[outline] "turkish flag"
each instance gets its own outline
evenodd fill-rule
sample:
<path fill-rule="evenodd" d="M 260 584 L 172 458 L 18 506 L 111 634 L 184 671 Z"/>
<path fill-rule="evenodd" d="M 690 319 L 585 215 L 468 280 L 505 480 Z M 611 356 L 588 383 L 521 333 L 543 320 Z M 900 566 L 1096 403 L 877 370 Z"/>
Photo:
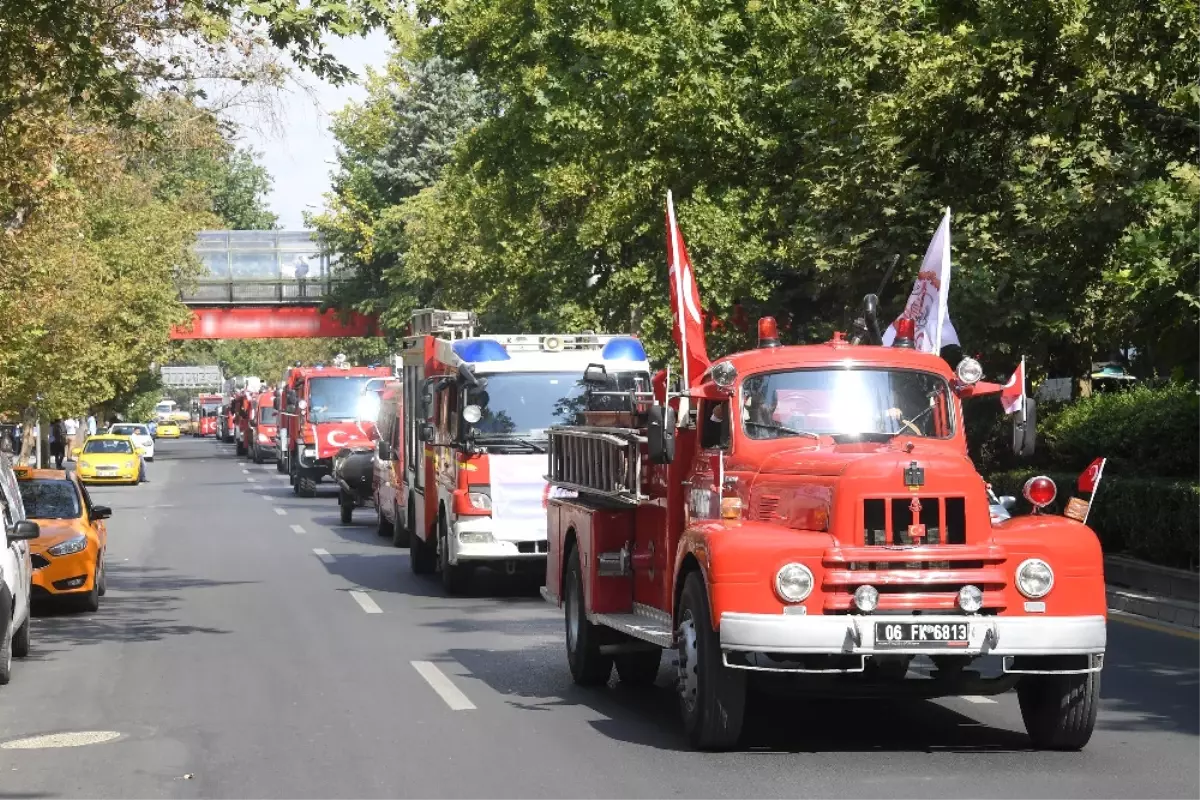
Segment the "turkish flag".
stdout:
<path fill-rule="evenodd" d="M 1086 494 L 1093 494 L 1100 481 L 1104 467 L 1106 462 L 1106 458 L 1096 458 L 1078 478 L 1077 487 L 1080 492 Z"/>
<path fill-rule="evenodd" d="M 1025 397 L 1025 367 L 1023 357 L 1021 363 L 1008 382 L 1004 384 L 1000 394 L 1000 400 L 1006 414 L 1010 414 L 1022 411 Z"/>
<path fill-rule="evenodd" d="M 682 234 L 678 226 L 673 205 L 672 193 L 667 191 L 667 253 L 669 272 L 670 296 L 673 318 L 673 339 L 680 352 L 685 389 L 697 384 L 711 363 L 706 350 L 705 335 L 699 293 Z"/>

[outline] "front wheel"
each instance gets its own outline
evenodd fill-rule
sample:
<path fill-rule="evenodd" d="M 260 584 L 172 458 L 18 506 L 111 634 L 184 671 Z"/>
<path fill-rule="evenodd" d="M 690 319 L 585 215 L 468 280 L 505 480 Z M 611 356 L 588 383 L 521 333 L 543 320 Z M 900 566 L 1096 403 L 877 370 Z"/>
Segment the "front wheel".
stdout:
<path fill-rule="evenodd" d="M 678 657 L 677 690 L 684 731 L 692 745 L 698 749 L 728 749 L 736 745 L 742 728 L 746 703 L 745 674 L 723 664 L 718 633 L 712 629 L 710 607 L 704 580 L 699 572 L 691 572 L 686 578 L 681 598 L 677 636 Z"/>
<path fill-rule="evenodd" d="M 587 619 L 580 560 L 578 549 L 572 546 L 567 556 L 567 570 L 565 576 L 564 609 L 568 663 L 574 683 L 583 686 L 595 686 L 607 683 L 613 667 L 613 659 L 601 652 L 598 640 L 602 630 Z"/>
<path fill-rule="evenodd" d="M 1100 694 L 1100 673 L 1094 672 L 1083 674 L 1048 675 L 1027 675 L 1022 677 L 1017 687 L 1019 705 L 1026 730 L 1036 748 L 1044 750 L 1074 751 L 1082 749 L 1089 741 L 1095 725 Z"/>
<path fill-rule="evenodd" d="M 410 568 L 414 574 L 423 575 L 431 574 L 435 570 L 437 554 L 435 549 L 436 545 L 422 539 L 415 530 L 411 530 L 409 540 Z M 410 520 L 414 519 L 410 515 Z"/>
<path fill-rule="evenodd" d="M 339 502 L 340 520 L 343 525 L 351 525 L 354 505 L 353 498 L 343 489 L 339 489 Z"/>
<path fill-rule="evenodd" d="M 309 498 L 315 497 L 317 493 L 317 483 L 315 479 L 299 472 L 296 479 L 296 492 L 300 497 Z"/>
<path fill-rule="evenodd" d="M 452 565 L 449 560 L 449 539 L 448 526 L 444 516 L 439 516 L 439 535 L 438 546 L 439 564 L 443 586 L 449 595 L 459 595 L 465 592 L 470 565 Z"/>
<path fill-rule="evenodd" d="M 20 658 L 28 656 L 30 649 L 30 631 L 31 621 L 29 613 L 27 613 L 26 619 L 13 635 L 11 648 L 13 656 Z"/>
<path fill-rule="evenodd" d="M 263 457 L 261 449 L 256 445 L 253 448 L 252 454 L 254 463 L 259 465 L 263 464 L 265 460 Z"/>
<path fill-rule="evenodd" d="M 96 574 L 93 581 L 93 586 L 91 590 L 80 597 L 80 605 L 83 610 L 90 613 L 98 612 L 100 606 L 101 586 L 101 574 L 102 568 L 98 563 L 96 569 Z"/>
<path fill-rule="evenodd" d="M 376 534 L 381 537 L 392 537 L 394 534 L 394 523 L 388 520 L 382 509 L 382 505 L 377 498 L 376 502 L 377 526 Z"/>
<path fill-rule="evenodd" d="M 408 546 L 411 540 L 411 523 L 407 519 L 404 525 L 400 525 L 399 509 L 393 505 L 393 516 L 391 527 L 392 542 L 393 546 L 398 548 Z M 409 511 L 409 520 L 411 520 L 413 511 Z"/>

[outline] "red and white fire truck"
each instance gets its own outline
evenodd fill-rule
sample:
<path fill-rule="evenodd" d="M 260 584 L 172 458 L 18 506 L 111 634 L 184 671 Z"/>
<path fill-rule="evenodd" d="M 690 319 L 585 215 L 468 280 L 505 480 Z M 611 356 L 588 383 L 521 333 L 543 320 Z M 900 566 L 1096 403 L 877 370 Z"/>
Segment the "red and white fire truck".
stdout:
<path fill-rule="evenodd" d="M 283 454 L 295 494 L 304 497 L 315 496 L 317 484 L 323 477 L 332 473 L 334 456 L 344 448 L 360 445 L 374 446 L 374 406 L 368 419 L 363 416 L 364 389 L 368 383 L 393 377 L 393 368 L 385 366 L 357 367 L 335 365 L 331 366 L 296 367 L 288 372 L 287 383 L 283 389 L 283 406 L 280 410 L 281 424 L 286 430 L 286 449 Z"/>
<path fill-rule="evenodd" d="M 663 403 L 632 404 L 622 419 L 584 417 L 584 423 L 550 430 L 550 485 L 579 494 L 548 502 L 549 552 L 545 598 L 565 608 L 567 658 L 576 683 L 604 684 L 615 667 L 622 682 L 655 681 L 663 650 L 673 650 L 679 706 L 686 735 L 699 748 L 733 747 L 742 728 L 748 682 L 772 690 L 880 696 L 990 695 L 1016 689 L 1027 732 L 1038 749 L 1080 749 L 1094 730 L 1106 636 L 1106 605 L 1100 544 L 1093 530 L 1073 519 L 1042 512 L 1056 496 L 1048 478 L 1032 478 L 1024 492 L 1036 513 L 992 523 L 987 486 L 967 455 L 962 400 L 1000 392 L 1000 385 L 983 383 L 978 362 L 965 358 L 954 371 L 941 357 L 912 349 L 911 320 L 901 320 L 895 345 L 853 344 L 840 334 L 820 345 L 779 346 L 773 319 L 761 320 L 759 348 L 718 359 L 691 388 Z"/>
<path fill-rule="evenodd" d="M 247 438 L 248 453 L 256 464 L 262 464 L 268 459 L 278 458 L 278 443 L 279 413 L 275 407 L 276 395 L 274 388 L 268 388 L 251 396 Z"/>
<path fill-rule="evenodd" d="M 426 309 L 414 313 L 411 336 L 402 342 L 404 430 L 398 437 L 404 448 L 404 479 L 396 485 L 393 496 L 380 501 L 390 523 L 406 527 L 412 570 L 420 574 L 440 571 L 446 590 L 453 594 L 465 590 L 473 566 L 491 566 L 512 574 L 521 569 L 543 572 L 547 549 L 545 504 L 549 488 L 545 480 L 547 432 L 554 425 L 575 420 L 583 390 L 582 377 L 589 364 L 600 364 L 649 388 L 649 366 L 640 342 L 631 337 L 588 333 L 541 335 L 474 335 L 474 313 Z"/>
<path fill-rule="evenodd" d="M 199 394 L 194 402 L 194 408 L 192 434 L 197 437 L 216 436 L 217 432 L 217 419 L 225 400 L 221 394 Z"/>

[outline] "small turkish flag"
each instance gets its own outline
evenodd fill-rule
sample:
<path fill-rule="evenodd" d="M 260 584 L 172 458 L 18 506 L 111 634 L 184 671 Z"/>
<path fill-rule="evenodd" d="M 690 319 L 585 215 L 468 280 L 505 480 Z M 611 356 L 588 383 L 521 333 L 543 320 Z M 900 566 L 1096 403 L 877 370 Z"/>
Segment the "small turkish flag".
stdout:
<path fill-rule="evenodd" d="M 1000 393 L 1000 400 L 1006 414 L 1011 414 L 1023 411 L 1025 396 L 1025 367 L 1023 357 L 1021 363 L 1010 379 L 1004 386 Z"/>
<path fill-rule="evenodd" d="M 1086 494 L 1093 494 L 1100 481 L 1104 467 L 1106 462 L 1106 458 L 1096 458 L 1079 477 L 1077 485 L 1079 492 Z"/>

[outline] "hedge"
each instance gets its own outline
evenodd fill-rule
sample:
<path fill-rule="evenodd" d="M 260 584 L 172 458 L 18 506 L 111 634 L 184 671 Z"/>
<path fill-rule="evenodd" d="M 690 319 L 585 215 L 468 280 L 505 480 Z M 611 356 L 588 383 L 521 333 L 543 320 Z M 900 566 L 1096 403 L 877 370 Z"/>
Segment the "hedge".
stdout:
<path fill-rule="evenodd" d="M 1161 565 L 1196 571 L 1200 563 L 1200 487 L 1193 481 L 1156 478 L 1138 478 L 1113 475 L 1111 462 L 1106 468 L 1087 523 L 1097 532 L 1106 553 L 1127 555 Z M 997 495 L 1013 495 L 1019 499 L 1014 513 L 1029 513 L 1030 509 L 1021 492 L 1024 482 L 1039 471 L 1026 468 L 993 474 L 989 478 Z M 1069 498 L 1077 494 L 1076 483 L 1078 473 L 1056 473 L 1045 473 L 1054 480 L 1058 488 L 1058 498 L 1050 510 L 1060 513 Z M 1195 448 L 1195 440 L 1186 445 Z"/>
<path fill-rule="evenodd" d="M 1200 470 L 1200 398 L 1194 385 L 1175 383 L 1156 388 L 1140 385 L 1127 390 L 1098 393 L 1055 408 L 1039 409 L 1038 437 L 1039 463 L 1052 464 L 1065 470 L 1082 469 L 1097 456 L 1107 456 L 1111 465 L 1125 475 L 1187 477 L 1194 482 Z"/>

